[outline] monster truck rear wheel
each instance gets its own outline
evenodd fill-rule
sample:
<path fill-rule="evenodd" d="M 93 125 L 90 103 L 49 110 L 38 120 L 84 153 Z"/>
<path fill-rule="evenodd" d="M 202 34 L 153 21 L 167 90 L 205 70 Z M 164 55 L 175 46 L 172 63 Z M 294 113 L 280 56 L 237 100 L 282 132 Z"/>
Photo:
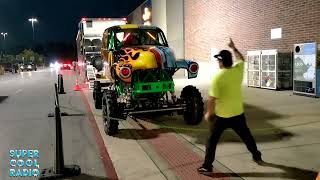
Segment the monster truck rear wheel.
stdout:
<path fill-rule="evenodd" d="M 119 118 L 119 119 L 123 118 L 123 117 L 120 105 L 118 105 L 117 100 L 117 96 L 115 91 L 108 91 L 104 93 L 102 100 L 103 120 L 104 126 L 104 130 L 107 135 L 114 135 L 118 133 L 118 128 L 119 122 L 116 120 L 111 119 L 111 117 L 115 118 Z"/>
<path fill-rule="evenodd" d="M 202 121 L 204 110 L 204 106 L 203 99 L 200 92 L 199 91 L 196 87 L 190 85 L 185 87 L 184 87 L 181 93 L 181 100 L 183 100 L 186 104 L 186 108 L 183 114 L 185 122 L 188 124 L 192 125 L 196 125 L 200 123 Z"/>

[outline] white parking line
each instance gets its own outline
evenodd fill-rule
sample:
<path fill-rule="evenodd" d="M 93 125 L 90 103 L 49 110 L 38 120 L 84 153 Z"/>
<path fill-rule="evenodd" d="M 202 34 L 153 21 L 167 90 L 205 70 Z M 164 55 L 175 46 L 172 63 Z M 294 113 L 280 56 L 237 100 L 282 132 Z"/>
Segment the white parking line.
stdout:
<path fill-rule="evenodd" d="M 17 94 L 23 91 L 22 89 L 19 89 L 14 93 Z"/>

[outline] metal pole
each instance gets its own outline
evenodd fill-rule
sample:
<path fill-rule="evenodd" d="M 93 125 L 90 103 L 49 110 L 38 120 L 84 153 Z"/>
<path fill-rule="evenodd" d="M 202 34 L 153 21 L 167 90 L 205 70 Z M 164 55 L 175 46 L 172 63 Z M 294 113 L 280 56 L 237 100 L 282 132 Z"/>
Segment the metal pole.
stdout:
<path fill-rule="evenodd" d="M 4 34 L 3 48 L 3 55 L 4 57 L 6 52 L 5 45 L 5 36 L 7 35 Z M 7 61 L 8 61 L 8 60 L 7 59 Z"/>
<path fill-rule="evenodd" d="M 64 163 L 63 146 L 62 135 L 61 116 L 59 104 L 58 91 L 57 83 L 56 85 L 55 83 L 56 102 L 55 113 L 55 117 L 56 123 L 55 121 L 56 129 L 56 138 L 55 157 L 55 161 L 54 172 L 57 174 L 64 174 Z"/>
<path fill-rule="evenodd" d="M 5 42 L 6 44 L 5 40 L 6 42 L 6 34 L 4 34 L 3 48 L 4 53 L 5 55 L 5 51 L 6 47 L 4 46 L 6 46 Z"/>
<path fill-rule="evenodd" d="M 60 109 L 59 107 L 55 107 L 56 131 L 56 146 L 55 151 L 56 149 L 55 164 L 55 173 L 59 174 L 63 174 L 64 168 L 64 163 L 63 148 L 62 135 L 61 118 Z"/>
<path fill-rule="evenodd" d="M 34 21 L 32 21 L 32 25 L 33 33 L 33 42 L 35 38 L 34 35 Z"/>
<path fill-rule="evenodd" d="M 2 48 L 0 56 L 1 56 L 0 59 L 1 60 L 3 55 L 5 54 L 5 42 L 7 33 L 1 33 L 1 34 L 3 37 Z"/>
<path fill-rule="evenodd" d="M 0 59 L 0 61 L 1 63 L 2 59 L 4 48 L 4 39 L 1 46 Z"/>
<path fill-rule="evenodd" d="M 58 76 L 58 93 L 61 94 L 66 94 L 64 90 L 63 76 L 64 75 L 60 74 Z"/>
<path fill-rule="evenodd" d="M 55 85 L 55 104 L 57 107 L 61 107 L 59 105 L 59 101 L 58 90 L 58 86 L 56 82 Z"/>

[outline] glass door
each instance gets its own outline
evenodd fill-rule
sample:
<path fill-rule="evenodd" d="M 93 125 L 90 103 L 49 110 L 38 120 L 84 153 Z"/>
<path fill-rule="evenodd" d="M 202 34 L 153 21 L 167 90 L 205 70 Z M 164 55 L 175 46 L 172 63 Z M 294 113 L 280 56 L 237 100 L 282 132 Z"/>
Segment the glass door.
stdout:
<path fill-rule="evenodd" d="M 260 57 L 261 52 L 259 51 L 248 51 L 247 54 L 248 71 L 247 78 L 247 85 L 253 87 L 259 87 L 261 86 L 260 81 L 261 74 L 260 72 L 261 62 L 260 64 L 261 60 L 260 61 L 261 55 Z"/>
<path fill-rule="evenodd" d="M 267 51 L 262 51 L 261 58 L 261 86 L 262 88 L 275 89 L 277 88 L 277 62 L 276 64 L 277 58 L 277 54 L 276 50 L 265 50 Z"/>

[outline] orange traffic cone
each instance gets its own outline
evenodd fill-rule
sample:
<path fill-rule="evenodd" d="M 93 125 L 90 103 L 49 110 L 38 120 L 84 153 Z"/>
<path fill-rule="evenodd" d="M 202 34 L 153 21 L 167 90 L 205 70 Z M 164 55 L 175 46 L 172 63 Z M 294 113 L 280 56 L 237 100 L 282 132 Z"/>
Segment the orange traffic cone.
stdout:
<path fill-rule="evenodd" d="M 84 78 L 84 84 L 88 84 L 88 82 L 87 78 Z"/>
<path fill-rule="evenodd" d="M 74 91 L 80 91 L 81 89 L 81 88 L 78 82 L 78 77 L 76 80 L 76 84 L 74 88 Z"/>
<path fill-rule="evenodd" d="M 82 88 L 86 88 L 85 89 L 89 87 L 89 82 L 87 78 L 84 78 L 84 83 L 82 84 Z"/>

